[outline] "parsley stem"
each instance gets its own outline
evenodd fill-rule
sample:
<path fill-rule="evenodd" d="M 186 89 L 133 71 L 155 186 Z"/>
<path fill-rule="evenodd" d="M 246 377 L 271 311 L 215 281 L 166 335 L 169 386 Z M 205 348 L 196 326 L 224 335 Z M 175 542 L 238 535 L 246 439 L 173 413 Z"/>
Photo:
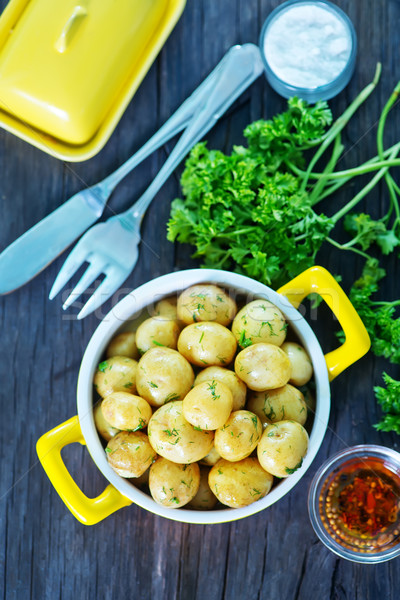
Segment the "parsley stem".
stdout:
<path fill-rule="evenodd" d="M 387 306 L 392 307 L 399 306 L 400 304 L 400 298 L 399 300 L 391 301 L 370 301 L 370 305 L 371 304 L 375 306 Z"/>
<path fill-rule="evenodd" d="M 212 238 L 230 238 L 232 234 L 233 235 L 237 236 L 246 233 L 250 233 L 254 232 L 254 226 L 251 226 L 247 227 L 235 230 L 227 236 L 228 235 L 221 233 L 223 234 L 215 233 Z"/>
<path fill-rule="evenodd" d="M 370 181 L 367 185 L 366 185 L 355 195 L 353 199 L 349 202 L 341 209 L 331 217 L 335 223 L 340 220 L 343 216 L 353 209 L 369 192 L 373 189 L 380 179 L 382 179 L 387 171 L 389 167 L 385 166 L 378 171 Z M 400 143 L 399 143 L 392 147 L 392 151 L 389 156 L 389 160 L 393 160 L 400 150 Z"/>
<path fill-rule="evenodd" d="M 312 191 L 310 195 L 310 199 L 311 205 L 319 198 L 323 190 L 326 186 L 327 180 L 331 175 L 335 168 L 340 156 L 344 150 L 344 146 L 341 142 L 341 134 L 339 133 L 335 138 L 334 145 L 331 157 L 322 175 L 314 186 Z"/>
<path fill-rule="evenodd" d="M 373 171 L 377 171 L 385 167 L 400 167 L 400 158 L 396 158 L 392 160 L 380 160 L 370 164 L 365 164 L 360 167 L 354 167 L 354 169 L 348 169 L 345 171 L 337 171 L 329 175 L 328 174 L 329 179 L 341 179 L 344 177 L 354 177 L 357 175 L 364 175 Z M 321 173 L 321 176 L 318 176 L 318 180 L 319 179 L 325 176 Z"/>
<path fill-rule="evenodd" d="M 379 157 L 382 161 L 384 157 L 384 150 L 383 139 L 384 129 L 388 113 L 396 102 L 399 100 L 400 82 L 398 82 L 383 109 L 379 119 L 377 133 L 377 148 Z M 396 215 L 396 219 L 400 219 L 400 210 L 393 178 L 389 172 L 386 172 L 384 177 L 388 188 L 391 204 L 394 208 Z"/>
<path fill-rule="evenodd" d="M 393 184 L 394 188 L 399 195 L 400 193 L 400 188 L 394 180 L 393 179 Z"/>
<path fill-rule="evenodd" d="M 370 256 L 366 253 L 358 249 L 353 247 L 340 244 L 331 238 L 327 236 L 326 241 L 327 241 L 337 248 L 341 250 L 348 250 L 360 255 L 367 259 L 370 259 Z"/>
<path fill-rule="evenodd" d="M 358 234 L 349 241 L 341 245 L 343 246 L 340 246 L 344 249 L 349 249 L 353 246 L 357 244 L 362 236 L 362 234 Z"/>
<path fill-rule="evenodd" d="M 327 188 L 326 189 L 315 202 L 314 205 L 326 198 L 334 193 L 344 185 L 351 179 L 351 177 L 347 177 L 342 179 L 341 179 Z"/>
<path fill-rule="evenodd" d="M 336 137 L 344 128 L 353 115 L 374 90 L 379 80 L 381 72 L 381 63 L 378 62 L 373 80 L 371 83 L 366 86 L 338 119 L 334 123 L 328 131 L 324 140 L 312 158 L 305 174 L 300 191 L 305 191 L 307 186 L 309 177 L 315 165 Z"/>
<path fill-rule="evenodd" d="M 329 179 L 338 179 L 349 176 L 351 178 L 358 175 L 361 175 L 378 170 L 385 167 L 389 167 L 400 166 L 400 159 L 395 159 L 391 160 L 387 160 L 377 161 L 373 163 L 369 164 L 365 164 L 359 167 L 354 168 L 343 171 L 338 171 L 328 175 Z M 320 175 L 323 177 L 323 174 Z"/>
<path fill-rule="evenodd" d="M 340 171 L 336 171 L 327 174 L 325 171 L 320 173 L 314 172 L 310 173 L 310 179 L 315 179 L 317 180 L 325 178 L 331 180 L 335 180 L 344 178 L 348 181 L 355 176 L 369 173 L 384 167 L 389 167 L 400 166 L 400 159 L 391 159 L 393 160 L 386 159 L 380 160 L 377 155 L 360 166 Z M 297 175 L 304 178 L 305 172 L 289 162 L 286 162 L 287 166 Z M 386 150 L 385 155 L 387 156 L 399 145 L 397 144 Z M 400 188 L 394 181 L 394 185 L 398 193 L 400 193 Z"/>
<path fill-rule="evenodd" d="M 367 161 L 361 166 L 348 169 L 341 171 L 331 172 L 327 176 L 325 172 L 321 173 L 311 172 L 309 175 L 311 179 L 317 179 L 324 178 L 335 181 L 315 198 L 312 203 L 313 206 L 334 193 L 354 177 L 360 175 L 366 174 L 385 167 L 400 166 L 400 159 L 395 159 L 385 158 L 383 161 L 379 160 L 379 156 L 375 156 Z M 303 179 L 306 173 L 290 161 L 286 161 L 286 165 L 293 173 Z M 384 157 L 389 157 L 396 148 L 399 149 L 399 143 L 384 151 Z M 393 179 L 392 184 L 397 193 L 400 195 L 400 188 Z M 388 221 L 393 206 L 391 205 L 389 213 L 384 218 Z M 396 221 L 400 222 L 400 213 L 398 216 L 396 210 Z"/>

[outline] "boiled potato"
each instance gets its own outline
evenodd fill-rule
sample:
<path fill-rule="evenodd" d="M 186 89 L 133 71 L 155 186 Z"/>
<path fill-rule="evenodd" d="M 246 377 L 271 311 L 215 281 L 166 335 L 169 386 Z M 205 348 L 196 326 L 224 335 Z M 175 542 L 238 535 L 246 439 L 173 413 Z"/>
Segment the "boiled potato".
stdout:
<path fill-rule="evenodd" d="M 168 297 L 161 300 L 157 302 L 154 308 L 154 312 L 153 316 L 161 316 L 167 319 L 174 321 L 179 321 L 177 313 L 177 299 L 174 295 L 173 297 Z"/>
<path fill-rule="evenodd" d="M 215 434 L 214 443 L 215 448 L 222 458 L 231 462 L 239 461 L 250 455 L 257 446 L 262 434 L 262 426 L 258 417 L 253 413 L 247 410 L 240 410 L 232 413 L 224 426 L 216 430 Z"/>
<path fill-rule="evenodd" d="M 149 467 L 156 458 L 156 453 L 150 443 L 147 435 L 140 431 L 132 432 L 121 431 L 110 440 L 106 448 L 107 459 L 110 465 L 116 473 L 125 478 L 133 478 L 140 477 Z"/>
<path fill-rule="evenodd" d="M 224 289 L 212 284 L 198 284 L 190 287 L 183 291 L 178 298 L 177 309 L 178 316 L 184 323 L 189 324 L 201 321 L 213 321 L 227 326 L 235 316 L 237 310 L 236 303 Z"/>
<path fill-rule="evenodd" d="M 136 343 L 136 334 L 133 332 L 123 332 L 114 337 L 111 341 L 106 350 L 106 357 L 110 358 L 114 356 L 124 356 L 129 358 L 136 359 L 139 357 L 139 354 Z"/>
<path fill-rule="evenodd" d="M 310 389 L 306 386 L 302 388 L 302 394 L 303 392 L 305 402 L 307 406 L 308 411 L 312 413 L 315 413 L 316 407 L 316 401 L 315 396 Z"/>
<path fill-rule="evenodd" d="M 265 409 L 265 395 L 268 392 L 256 392 L 250 391 L 248 399 L 245 408 L 257 415 L 262 425 L 262 429 L 265 429 L 271 422 L 267 416 L 267 412 Z"/>
<path fill-rule="evenodd" d="M 237 375 L 251 390 L 260 391 L 281 387 L 287 383 L 291 375 L 291 364 L 287 354 L 279 347 L 271 344 L 263 343 L 259 343 L 250 346 L 242 350 L 237 356 L 235 360 L 235 371 Z"/>
<path fill-rule="evenodd" d="M 251 344 L 264 342 L 280 346 L 284 341 L 286 337 L 287 324 L 284 316 L 280 310 L 272 303 L 263 299 L 259 299 L 246 304 L 237 314 L 232 323 L 232 331 L 236 338 L 240 346 L 245 347 Z"/>
<path fill-rule="evenodd" d="M 149 421 L 153 411 L 147 401 L 138 396 L 125 392 L 114 392 L 106 397 L 103 401 L 101 407 L 102 413 L 106 421 L 119 430 L 134 431 L 145 428 Z"/>
<path fill-rule="evenodd" d="M 106 420 L 103 415 L 101 408 L 102 400 L 99 400 L 95 405 L 93 409 L 93 413 L 95 425 L 98 432 L 107 442 L 118 433 L 119 433 L 119 429 L 112 427 Z"/>
<path fill-rule="evenodd" d="M 221 457 L 217 451 L 216 450 L 214 446 L 213 446 L 211 450 L 200 462 L 205 465 L 208 466 L 212 466 L 216 464 Z"/>
<path fill-rule="evenodd" d="M 222 366 L 228 364 L 233 360 L 237 346 L 236 340 L 231 331 L 222 325 L 216 322 L 204 322 L 189 325 L 183 329 L 178 339 L 178 351 L 191 363 L 198 366 L 211 365 Z"/>
<path fill-rule="evenodd" d="M 177 464 L 160 456 L 155 463 L 150 468 L 149 483 L 150 492 L 154 500 L 161 505 L 170 508 L 178 508 L 185 505 L 194 498 L 199 488 L 200 480 L 200 471 L 199 467 L 196 463 L 187 465 Z"/>
<path fill-rule="evenodd" d="M 304 385 L 312 376 L 312 364 L 304 348 L 298 344 L 285 341 L 287 325 L 283 314 L 273 303 L 262 299 L 249 302 L 238 313 L 236 304 L 227 291 L 214 284 L 198 284 L 173 297 L 164 298 L 150 308 L 133 322 L 128 331 L 116 335 L 107 346 L 106 359 L 99 366 L 93 382 L 102 400 L 93 408 L 96 427 L 107 442 L 106 453 L 109 464 L 120 476 L 131 479 L 136 488 L 149 485 L 151 496 L 162 506 L 176 508 L 187 505 L 194 510 L 213 509 L 218 501 L 232 508 L 246 506 L 269 493 L 275 477 L 286 477 L 300 467 L 308 447 L 308 433 L 302 426 L 306 421 L 307 407 L 301 391 L 294 386 Z M 242 347 L 233 364 L 238 345 Z M 138 430 L 147 427 L 147 434 Z"/>
<path fill-rule="evenodd" d="M 265 429 L 257 449 L 258 460 L 263 468 L 270 473 L 278 477 L 283 478 L 295 472 L 301 465 L 308 448 L 308 434 L 302 425 L 294 421 L 284 420 L 279 422 L 271 424 Z"/>
<path fill-rule="evenodd" d="M 169 401 L 182 399 L 191 388 L 194 380 L 194 372 L 189 362 L 175 350 L 169 348 L 157 347 L 149 350 L 142 356 L 138 364 L 137 377 L 136 384 L 139 395 L 149 402 L 153 406 L 160 406 Z"/>
<path fill-rule="evenodd" d="M 212 491 L 216 496 L 220 502 L 232 508 L 240 508 L 248 505 L 266 496 L 272 487 L 273 480 L 273 476 L 262 468 L 256 458 L 249 457 L 234 463 L 221 459 L 211 470 L 209 474 L 209 484 Z"/>
<path fill-rule="evenodd" d="M 156 410 L 150 420 L 148 427 L 148 434 L 150 442 L 156 452 L 160 455 L 176 463 L 182 464 L 195 462 L 205 457 L 210 451 L 213 445 L 214 433 L 201 430 L 194 427 L 183 417 L 183 401 L 172 401 Z"/>
<path fill-rule="evenodd" d="M 100 363 L 94 377 L 94 386 L 100 396 L 104 398 L 113 392 L 126 391 L 124 392 L 136 393 L 136 385 L 137 361 L 127 357 L 121 356 L 114 356 Z"/>
<path fill-rule="evenodd" d="M 193 499 L 189 502 L 188 507 L 198 510 L 210 510 L 214 508 L 217 502 L 217 498 L 216 497 L 211 490 L 208 481 L 209 473 L 209 469 L 201 465 L 200 470 L 200 483 L 198 491 Z"/>
<path fill-rule="evenodd" d="M 143 354 L 151 348 L 158 346 L 163 346 L 176 349 L 178 337 L 181 331 L 176 321 L 169 320 L 162 317 L 151 317 L 140 324 L 136 332 L 136 342 L 140 353 Z"/>
<path fill-rule="evenodd" d="M 222 383 L 215 380 L 200 383 L 190 390 L 183 400 L 183 414 L 187 421 L 196 427 L 207 430 L 214 430 L 222 426 L 227 420 L 232 410 L 233 402 L 233 397 L 229 388 Z"/>
<path fill-rule="evenodd" d="M 150 466 L 143 474 L 136 478 L 132 478 L 129 482 L 139 489 L 145 492 L 146 493 L 148 493 L 149 489 L 149 480 Z"/>
<path fill-rule="evenodd" d="M 309 382 L 313 374 L 313 367 L 310 359 L 304 348 L 299 344 L 292 342 L 285 342 L 282 346 L 282 348 L 288 356 L 290 361 L 292 370 L 289 382 L 296 386 L 302 386 Z"/>
<path fill-rule="evenodd" d="M 287 419 L 297 421 L 303 426 L 307 419 L 307 406 L 304 400 L 304 397 L 300 390 L 289 384 L 287 384 L 283 387 L 262 392 L 251 392 L 247 405 L 247 408 L 259 416 L 259 418 L 269 424 Z"/>
<path fill-rule="evenodd" d="M 226 368 L 217 366 L 212 366 L 204 369 L 197 374 L 194 383 L 196 385 L 205 381 L 210 381 L 214 380 L 219 381 L 227 386 L 231 390 L 233 398 L 233 405 L 232 410 L 236 411 L 241 409 L 245 406 L 247 389 L 243 381 L 237 377 L 237 375 L 232 371 Z"/>

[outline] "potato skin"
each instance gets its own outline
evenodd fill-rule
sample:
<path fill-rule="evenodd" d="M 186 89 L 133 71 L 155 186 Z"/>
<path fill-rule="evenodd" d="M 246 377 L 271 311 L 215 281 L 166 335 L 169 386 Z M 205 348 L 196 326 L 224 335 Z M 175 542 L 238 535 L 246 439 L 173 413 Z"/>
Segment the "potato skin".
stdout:
<path fill-rule="evenodd" d="M 285 342 L 282 346 L 282 348 L 288 356 L 291 363 L 291 372 L 290 383 L 296 386 L 301 386 L 307 384 L 310 380 L 313 374 L 313 367 L 310 359 L 304 348 L 301 345 L 294 342 Z"/>
<path fill-rule="evenodd" d="M 177 464 L 170 461 L 163 457 L 159 457 L 150 468 L 149 483 L 150 492 L 154 500 L 161 505 L 170 508 L 178 508 L 185 505 L 194 498 L 199 488 L 200 480 L 200 469 L 197 463 L 187 465 Z"/>
<path fill-rule="evenodd" d="M 284 420 L 270 425 L 266 428 L 258 445 L 257 451 L 258 459 L 262 467 L 271 474 L 282 478 L 287 477 L 298 469 L 301 465 L 308 448 L 308 435 L 303 426 L 294 421 Z"/>
<path fill-rule="evenodd" d="M 124 332 L 115 336 L 111 341 L 108 346 L 106 350 L 106 357 L 110 358 L 114 356 L 123 356 L 137 360 L 139 358 L 139 354 L 136 343 L 136 334 L 133 332 Z"/>
<path fill-rule="evenodd" d="M 248 395 L 248 401 L 247 399 L 246 409 L 252 412 L 258 416 L 262 425 L 263 431 L 271 422 L 267 415 L 268 414 L 264 407 L 265 395 L 269 392 L 258 392 L 250 391 Z"/>
<path fill-rule="evenodd" d="M 177 313 L 177 299 L 174 295 L 173 297 L 168 297 L 161 300 L 157 302 L 152 313 L 153 316 L 161 316 L 167 319 L 174 321 L 179 321 Z"/>
<path fill-rule="evenodd" d="M 94 385 L 100 396 L 104 398 L 114 392 L 123 392 L 136 393 L 136 377 L 138 364 L 136 360 L 127 357 L 119 356 L 114 356 L 100 363 L 94 377 Z"/>
<path fill-rule="evenodd" d="M 217 503 L 217 499 L 211 490 L 208 482 L 208 478 L 210 469 L 204 466 L 200 466 L 200 483 L 199 488 L 194 498 L 190 501 L 188 505 L 191 509 L 200 510 L 210 510 L 214 508 Z"/>
<path fill-rule="evenodd" d="M 200 463 L 206 466 L 214 466 L 218 461 L 221 457 L 215 448 L 215 446 L 213 446 L 210 451 L 204 458 L 200 460 Z"/>
<path fill-rule="evenodd" d="M 310 389 L 306 386 L 307 387 L 303 387 L 302 392 L 304 396 L 304 400 L 307 406 L 308 411 L 312 413 L 315 413 L 316 407 L 316 401 L 315 396 Z"/>
<path fill-rule="evenodd" d="M 178 351 L 192 364 L 203 367 L 209 365 L 223 366 L 229 364 L 233 360 L 237 346 L 236 340 L 231 331 L 219 323 L 203 321 L 202 322 L 189 325 L 183 329 L 178 339 Z"/>
<path fill-rule="evenodd" d="M 158 346 L 164 346 L 169 348 L 176 349 L 177 345 L 177 341 L 180 333 L 180 328 L 176 321 L 171 320 L 164 317 L 155 316 L 147 319 L 140 324 L 136 332 L 136 341 L 139 352 L 143 354 L 151 348 Z"/>
<path fill-rule="evenodd" d="M 229 461 L 234 462 L 239 461 L 249 456 L 257 446 L 262 434 L 262 426 L 258 417 L 253 413 L 247 410 L 240 410 L 232 413 L 224 426 L 216 430 L 214 441 L 214 447 L 221 457 Z"/>
<path fill-rule="evenodd" d="M 114 392 L 106 397 L 102 403 L 101 408 L 104 419 L 114 427 L 120 430 L 124 430 L 135 431 L 146 427 L 152 414 L 152 410 L 149 404 L 144 399 L 139 396 L 123 392 Z"/>
<path fill-rule="evenodd" d="M 117 434 L 120 430 L 111 426 L 104 417 L 101 408 L 102 400 L 100 400 L 93 406 L 93 413 L 95 425 L 98 432 L 104 440 L 108 441 Z"/>
<path fill-rule="evenodd" d="M 233 398 L 233 405 L 232 410 L 234 411 L 242 409 L 245 405 L 246 401 L 247 388 L 243 381 L 231 370 L 223 367 L 216 366 L 212 366 L 204 369 L 198 373 L 194 381 L 194 385 L 208 381 L 216 380 L 226 385 L 231 390 Z"/>
<path fill-rule="evenodd" d="M 308 435 L 304 427 L 307 414 L 307 406 L 298 387 L 312 378 L 312 364 L 304 348 L 293 342 L 286 342 L 287 323 L 282 312 L 268 300 L 259 299 L 249 303 L 238 312 L 236 304 L 225 290 L 214 284 L 200 284 L 187 289 L 179 296 L 167 297 L 147 308 L 147 319 L 144 313 L 111 340 L 106 350 L 107 359 L 100 364 L 93 381 L 102 399 L 93 409 L 96 427 L 107 442 L 106 454 L 109 464 L 120 476 L 131 479 L 134 486 L 144 487 L 161 506 L 176 508 L 187 505 L 194 510 L 212 510 L 218 501 L 232 508 L 246 506 L 266 495 L 273 485 L 274 477 L 286 477 L 300 467 L 308 447 Z M 219 405 L 222 394 L 225 400 Z"/>
<path fill-rule="evenodd" d="M 156 454 L 150 443 L 147 435 L 140 431 L 132 432 L 121 431 L 109 441 L 106 449 L 107 461 L 116 473 L 125 478 L 135 478 L 141 476 L 149 467 L 156 458 Z"/>
<path fill-rule="evenodd" d="M 204 430 L 214 430 L 225 424 L 232 410 L 233 402 L 233 397 L 231 391 L 227 386 L 220 382 L 214 380 L 201 383 L 190 390 L 183 400 L 183 415 L 189 423 Z"/>
<path fill-rule="evenodd" d="M 138 364 L 136 384 L 139 395 L 145 399 L 150 405 L 158 407 L 169 401 L 182 399 L 188 392 L 191 388 L 194 380 L 194 373 L 192 367 L 185 357 L 180 354 L 175 350 L 162 347 L 149 349 L 141 358 Z"/>
<path fill-rule="evenodd" d="M 182 320 L 185 324 L 190 324 L 201 321 L 214 321 L 223 325 L 227 325 L 231 322 L 235 315 L 237 310 L 236 303 L 225 290 L 213 284 L 196 284 L 183 291 L 178 298 L 177 307 L 178 318 Z"/>
<path fill-rule="evenodd" d="M 303 426 L 307 419 L 307 407 L 302 392 L 290 384 L 283 385 L 283 387 L 262 392 L 250 392 L 247 408 L 259 416 L 262 422 L 268 423 L 273 423 L 287 419 L 297 421 Z"/>
<path fill-rule="evenodd" d="M 132 478 L 130 479 L 130 483 L 142 491 L 148 494 L 149 490 L 149 485 L 148 487 L 149 480 L 150 466 L 143 474 L 136 478 Z"/>
<path fill-rule="evenodd" d="M 232 331 L 236 338 L 240 346 L 245 347 L 250 344 L 263 343 L 268 343 L 279 346 L 283 343 L 286 337 L 287 324 L 283 313 L 272 303 L 264 299 L 259 299 L 246 304 L 237 314 L 232 323 Z"/>
<path fill-rule="evenodd" d="M 214 433 L 196 429 L 183 417 L 183 401 L 172 401 L 161 407 L 154 413 L 149 422 L 148 429 L 148 434 L 150 442 L 156 452 L 165 458 L 179 464 L 187 464 L 195 462 L 205 457 L 213 447 Z"/>
<path fill-rule="evenodd" d="M 240 508 L 251 504 L 267 495 L 272 486 L 273 480 L 273 476 L 262 468 L 256 458 L 249 457 L 234 463 L 221 459 L 211 470 L 209 474 L 209 484 L 212 491 L 221 503 L 232 508 Z"/>
<path fill-rule="evenodd" d="M 250 346 L 242 350 L 237 356 L 235 360 L 235 371 L 238 377 L 244 381 L 248 388 L 255 391 L 263 391 L 276 388 L 281 387 L 287 383 L 291 375 L 291 363 L 286 353 L 279 347 L 271 344 L 263 343 L 259 343 Z"/>

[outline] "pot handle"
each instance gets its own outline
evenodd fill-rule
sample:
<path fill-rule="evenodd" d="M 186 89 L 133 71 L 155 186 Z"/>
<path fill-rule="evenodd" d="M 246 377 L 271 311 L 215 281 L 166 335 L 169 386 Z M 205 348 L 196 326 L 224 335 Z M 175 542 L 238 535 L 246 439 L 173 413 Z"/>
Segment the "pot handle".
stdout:
<path fill-rule="evenodd" d="M 130 505 L 132 501 L 120 493 L 113 485 L 109 484 L 99 496 L 94 498 L 87 497 L 79 488 L 70 475 L 61 457 L 61 451 L 64 446 L 77 442 L 85 446 L 85 440 L 81 431 L 78 416 L 76 415 L 40 437 L 36 447 L 38 456 L 46 473 L 57 492 L 72 514 L 81 522 L 86 525 L 92 525 L 102 520 L 122 507 Z"/>
<path fill-rule="evenodd" d="M 365 355 L 370 347 L 370 339 L 366 329 L 361 319 L 345 293 L 331 274 L 324 268 L 317 265 L 308 269 L 280 288 L 278 292 L 286 297 L 296 309 L 303 299 L 311 293 L 318 293 L 328 305 L 338 320 L 345 335 L 345 341 L 341 346 L 325 355 L 330 382 L 345 369 Z"/>

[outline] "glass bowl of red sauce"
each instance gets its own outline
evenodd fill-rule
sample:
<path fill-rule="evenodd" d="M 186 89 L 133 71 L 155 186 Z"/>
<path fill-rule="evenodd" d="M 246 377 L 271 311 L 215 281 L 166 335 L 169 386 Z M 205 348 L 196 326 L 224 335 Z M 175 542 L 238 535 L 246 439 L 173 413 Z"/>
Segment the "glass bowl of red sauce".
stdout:
<path fill-rule="evenodd" d="M 355 562 L 372 564 L 386 561 L 400 555 L 400 454 L 391 449 L 376 445 L 360 445 L 347 448 L 328 459 L 316 473 L 311 484 L 308 501 L 309 514 L 313 528 L 320 539 L 329 549 L 341 557 Z"/>

